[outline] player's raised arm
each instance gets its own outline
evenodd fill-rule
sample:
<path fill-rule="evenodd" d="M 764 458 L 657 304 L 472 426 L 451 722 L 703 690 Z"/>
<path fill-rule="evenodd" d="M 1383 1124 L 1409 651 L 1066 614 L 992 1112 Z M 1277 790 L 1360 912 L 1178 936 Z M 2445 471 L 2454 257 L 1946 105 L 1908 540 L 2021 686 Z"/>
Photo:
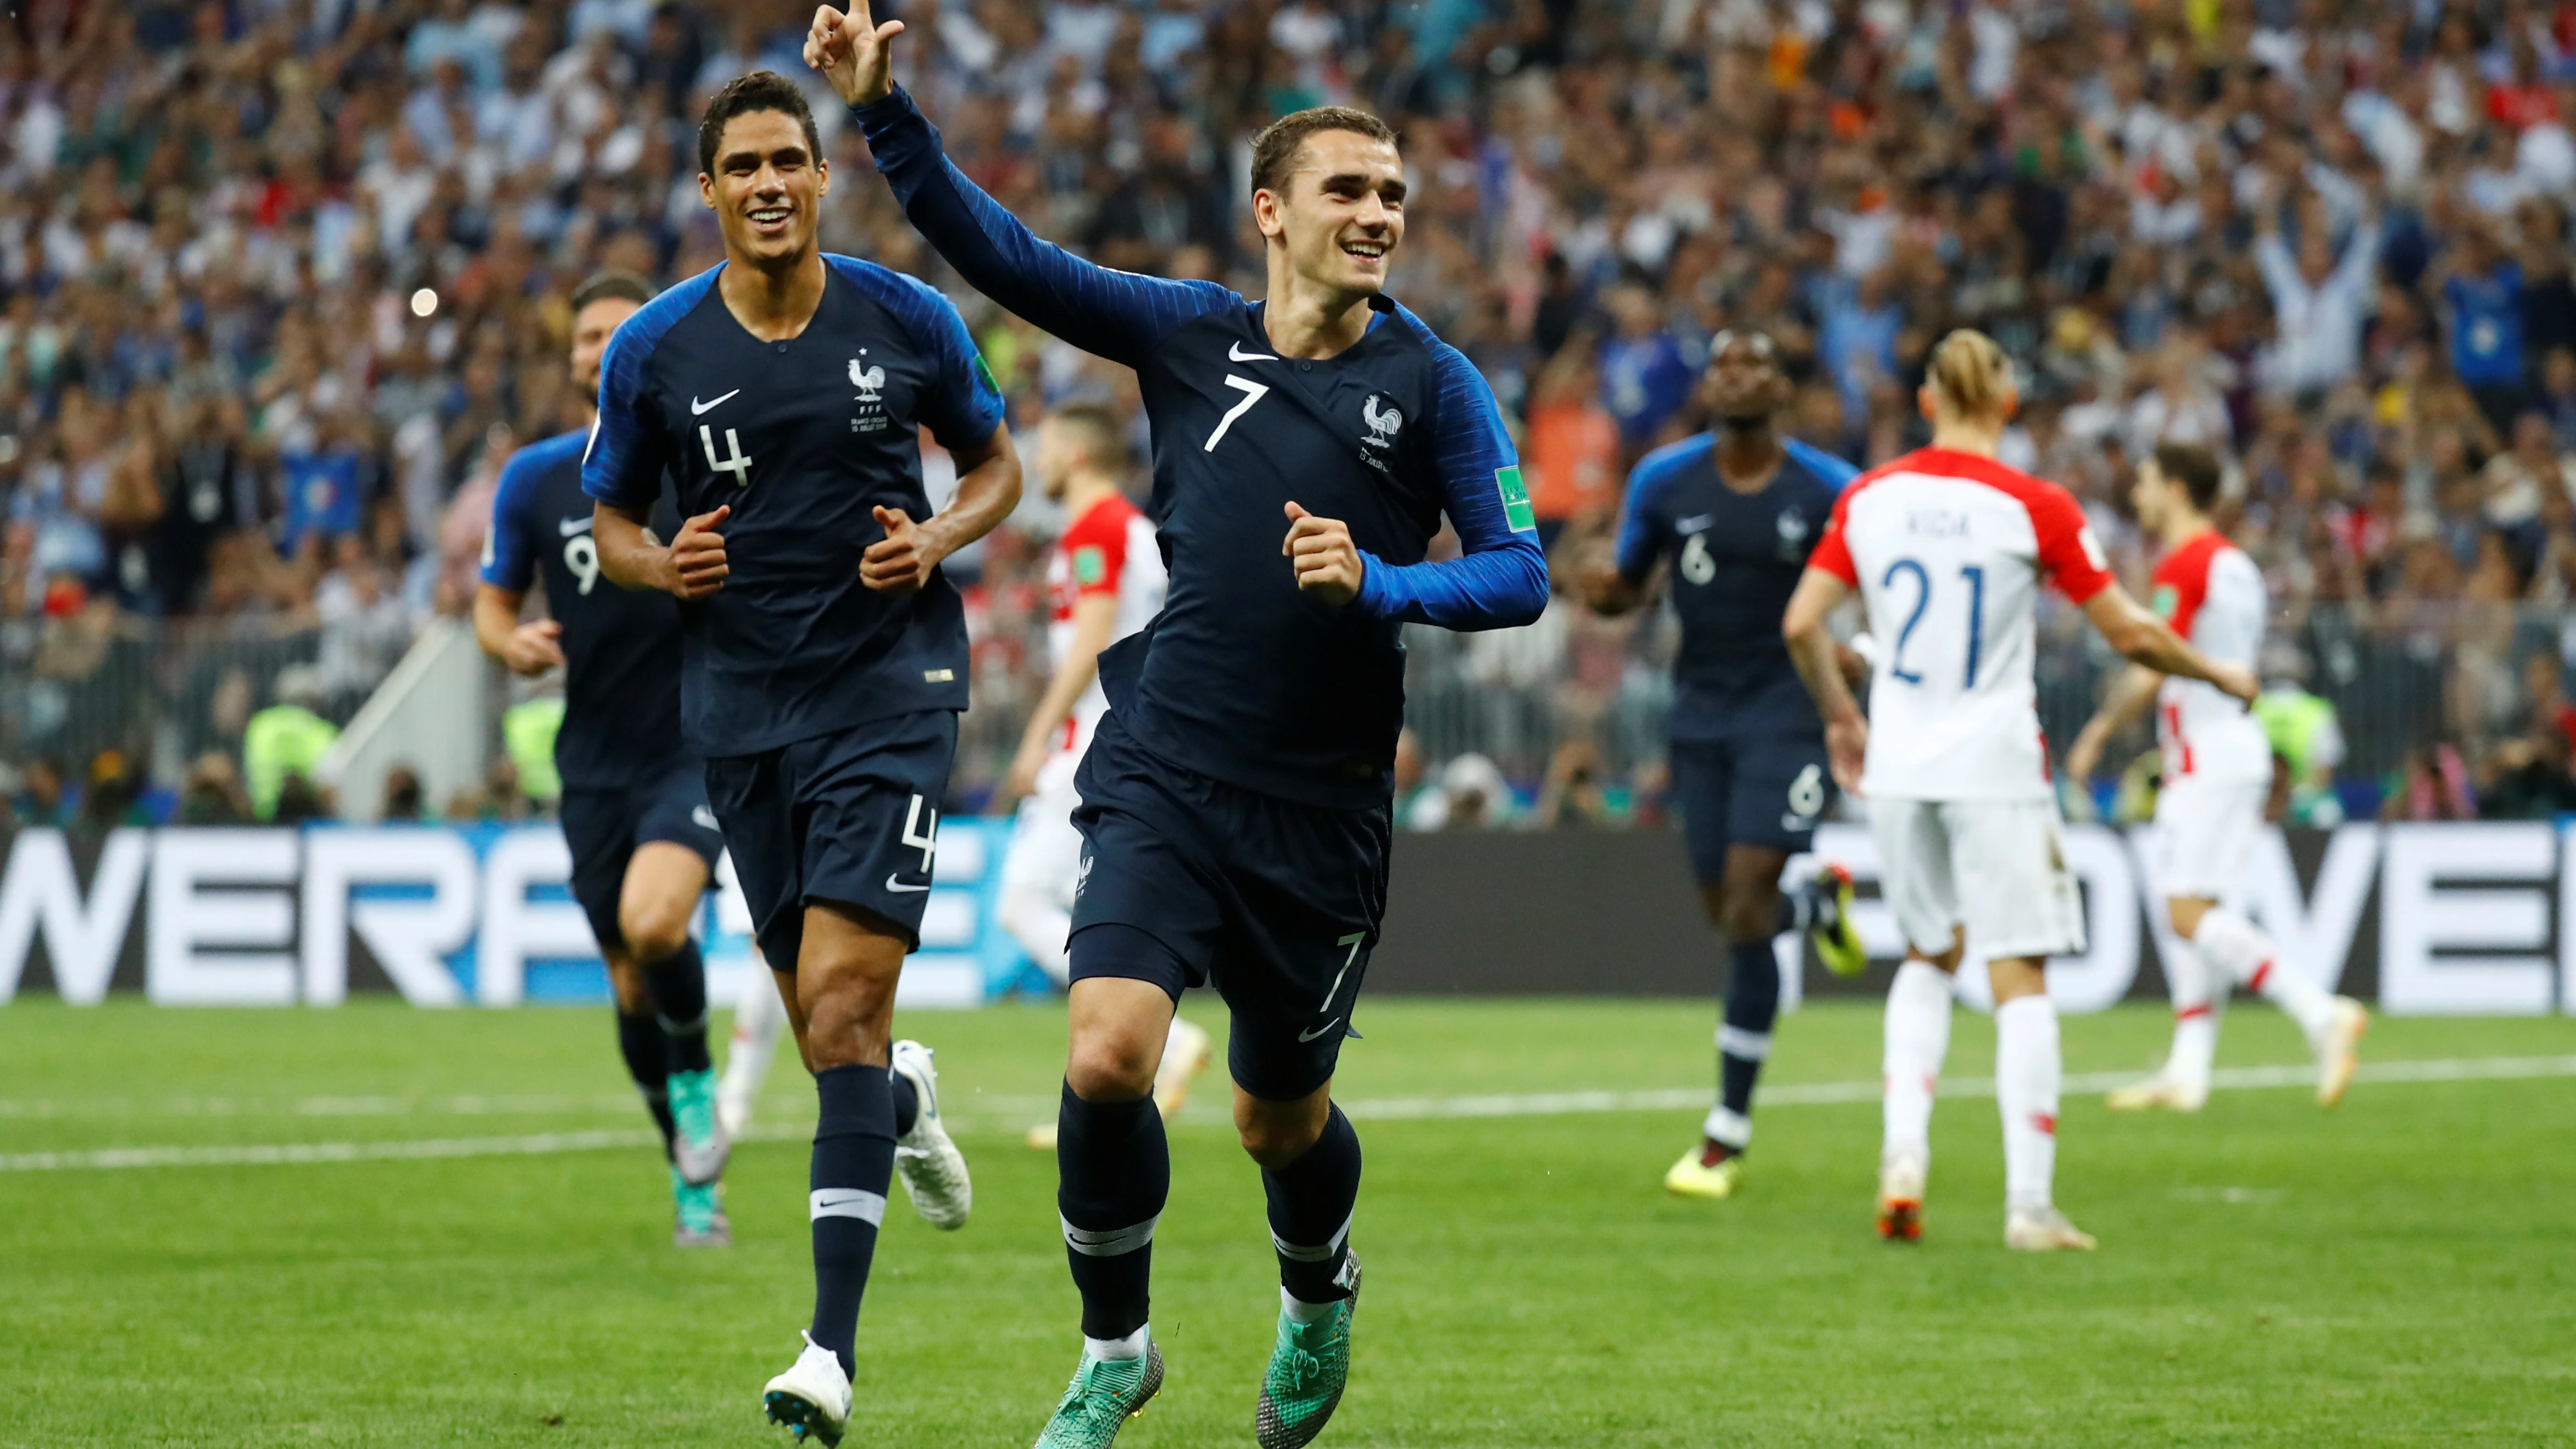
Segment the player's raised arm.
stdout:
<path fill-rule="evenodd" d="M 1353 548 L 1359 571 L 1355 603 L 1365 614 L 1465 631 L 1515 627 L 1535 621 L 1548 603 L 1548 570 L 1515 453 L 1487 384 L 1461 353 L 1433 339 L 1441 380 L 1433 436 L 1433 467 L 1440 482 L 1444 508 L 1466 551 L 1462 558 L 1392 566 Z"/>
<path fill-rule="evenodd" d="M 1198 315 L 1239 300 L 1216 283 L 1171 281 L 1103 268 L 1040 238 L 945 159 L 939 133 L 890 77 L 891 41 L 903 28 L 901 21 L 875 25 L 865 0 L 855 0 L 847 13 L 826 5 L 818 9 L 803 50 L 806 63 L 826 75 L 860 124 L 876 164 L 917 230 L 968 284 L 1018 316 L 1088 351 L 1132 366 L 1157 340 Z"/>

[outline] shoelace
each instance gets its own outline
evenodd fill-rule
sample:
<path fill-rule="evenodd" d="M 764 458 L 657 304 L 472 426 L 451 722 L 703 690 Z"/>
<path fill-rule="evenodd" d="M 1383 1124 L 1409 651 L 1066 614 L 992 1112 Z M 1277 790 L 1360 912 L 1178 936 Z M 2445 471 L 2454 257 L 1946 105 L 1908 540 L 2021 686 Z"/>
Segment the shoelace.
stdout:
<path fill-rule="evenodd" d="M 1122 1424 L 1127 1412 L 1123 1404 L 1124 1390 L 1103 1382 L 1106 1361 L 1094 1360 L 1085 1365 L 1060 1401 L 1055 1414 L 1060 1418 L 1069 1417 L 1086 1429 L 1096 1430 Z"/>

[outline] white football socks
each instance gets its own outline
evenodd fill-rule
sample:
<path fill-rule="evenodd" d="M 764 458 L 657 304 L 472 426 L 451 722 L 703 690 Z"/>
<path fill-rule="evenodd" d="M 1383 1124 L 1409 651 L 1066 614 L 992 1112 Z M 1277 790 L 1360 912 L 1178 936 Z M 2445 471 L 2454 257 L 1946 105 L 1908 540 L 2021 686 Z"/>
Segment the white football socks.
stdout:
<path fill-rule="evenodd" d="M 2217 1017 L 2208 963 L 2189 941 L 2173 937 L 2162 959 L 2175 1017 L 2172 1043 L 2164 1074 L 2170 1082 L 2206 1090 L 2210 1080 L 2217 1035 Z"/>
<path fill-rule="evenodd" d="M 1108 1361 L 1122 1361 L 1145 1357 L 1150 1339 L 1150 1325 L 1142 1325 L 1131 1334 L 1119 1339 L 1107 1339 L 1085 1338 L 1085 1348 L 1092 1358 Z"/>
<path fill-rule="evenodd" d="M 2062 1072 L 2059 1023 L 2054 1004 L 2042 993 L 2002 1003 L 1995 1012 L 1997 1098 L 2003 1131 L 2008 1208 L 2033 1210 L 2051 1206 L 2056 1129 Z"/>
<path fill-rule="evenodd" d="M 2211 965 L 2278 1006 L 2299 1026 L 2313 1048 L 2321 1043 L 2334 1015 L 2333 997 L 2281 960 L 2278 945 L 2258 927 L 2238 913 L 2220 907 L 2207 912 L 2201 920 L 2192 942 Z"/>
<path fill-rule="evenodd" d="M 1930 1116 L 1949 1041 L 1952 988 L 1950 977 L 1926 961 L 1908 958 L 1900 965 L 1890 988 L 1885 1008 L 1883 1067 L 1883 1162 L 1906 1158 L 1928 1166 Z"/>

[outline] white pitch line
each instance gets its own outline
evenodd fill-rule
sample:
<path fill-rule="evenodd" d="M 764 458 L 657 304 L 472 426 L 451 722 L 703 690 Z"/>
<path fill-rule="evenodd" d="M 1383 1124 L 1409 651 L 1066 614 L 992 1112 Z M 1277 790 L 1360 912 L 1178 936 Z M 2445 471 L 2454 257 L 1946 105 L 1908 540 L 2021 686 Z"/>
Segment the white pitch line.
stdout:
<path fill-rule="evenodd" d="M 491 1137 L 308 1143 L 138 1147 L 0 1155 L 0 1173 L 222 1166 L 259 1166 L 556 1154 L 652 1145 L 655 1135 L 639 1128 Z M 1361 1099 L 1342 1104 L 1353 1119 L 1381 1121 L 1570 1115 L 1694 1109 L 1709 1099 L 1707 1088 Z M 2363 1064 L 2358 1081 L 2383 1084 L 2576 1077 L 2576 1055 L 2410 1060 Z M 1878 1100 L 1877 1082 L 1784 1083 L 1761 1092 L 1765 1107 L 1844 1104 Z M 2303 1064 L 2219 1069 L 2211 1083 L 2218 1090 L 2306 1087 L 2314 1082 L 2314 1067 Z M 790 1120 L 763 1122 L 743 1135 L 747 1141 L 796 1141 L 810 1134 L 811 1122 Z M 2098 1092 L 2135 1080 L 2137 1073 L 2084 1073 L 2066 1077 L 2063 1088 L 2070 1093 Z M 1995 1088 L 1991 1078 L 1961 1078 L 1942 1084 L 1950 1096 L 1991 1097 Z M 1019 1119 L 996 1117 L 971 1124 L 1001 1128 Z"/>

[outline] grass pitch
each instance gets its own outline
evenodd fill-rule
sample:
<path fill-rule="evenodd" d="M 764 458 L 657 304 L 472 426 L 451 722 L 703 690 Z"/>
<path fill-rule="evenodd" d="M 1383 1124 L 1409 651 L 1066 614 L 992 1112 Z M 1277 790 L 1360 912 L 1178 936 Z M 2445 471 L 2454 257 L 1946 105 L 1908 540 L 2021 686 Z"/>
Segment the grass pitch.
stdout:
<path fill-rule="evenodd" d="M 1364 1003 L 1339 1092 L 1361 1104 L 1368 1166 L 1355 1239 L 1369 1266 L 1351 1390 L 1324 1445 L 1423 1446 L 2561 1444 L 2576 1439 L 2576 1256 L 2567 1245 L 2576 1077 L 2362 1083 L 2333 1115 L 2293 1088 L 2221 1091 L 2199 1118 L 2110 1118 L 2094 1093 L 2068 1095 L 2061 1132 L 2059 1200 L 2104 1246 L 2091 1256 L 2018 1257 L 2000 1248 L 2000 1154 L 1992 1102 L 1967 1094 L 1993 1061 L 1986 1019 L 1958 1014 L 1924 1244 L 1891 1248 L 1869 1231 L 1879 1114 L 1866 1085 L 1877 1073 L 1876 1007 L 1822 1004 L 1783 1021 L 1761 1122 L 1746 1196 L 1722 1205 L 1666 1198 L 1658 1175 L 1693 1137 L 1711 1076 L 1709 1003 Z M 804 1204 L 809 1085 L 785 1060 L 728 1180 L 736 1247 L 694 1254 L 670 1249 L 665 1175 L 622 1080 L 605 1011 L 425 1012 L 378 1002 L 323 1013 L 76 1009 L 31 1001 L 0 1016 L 0 1444 L 738 1446 L 784 1440 L 758 1422 L 758 1387 L 791 1359 L 810 1299 Z M 1075 1362 L 1075 1309 L 1053 1213 L 1053 1159 L 1019 1145 L 1026 1124 L 1052 1112 L 1062 1013 L 1009 1008 L 901 1021 L 938 1049 L 947 1106 L 978 1177 L 975 1222 L 947 1236 L 893 1209 L 864 1314 L 854 1446 L 1026 1445 Z M 1245 1444 L 1276 1301 L 1256 1174 L 1230 1141 L 1220 1071 L 1174 1127 L 1175 1190 L 1157 1239 L 1155 1325 L 1172 1367 L 1162 1398 L 1120 1440 L 1135 1449 Z M 2371 1063 L 2576 1053 L 2568 1021 L 2382 1020 L 2366 1043 Z M 2161 1054 L 2164 1013 L 2138 1008 L 2065 1023 L 2071 1073 L 2141 1069 Z M 2300 1061 L 2295 1035 L 2275 1014 L 2240 1005 L 2227 1027 L 2221 1066 Z"/>

